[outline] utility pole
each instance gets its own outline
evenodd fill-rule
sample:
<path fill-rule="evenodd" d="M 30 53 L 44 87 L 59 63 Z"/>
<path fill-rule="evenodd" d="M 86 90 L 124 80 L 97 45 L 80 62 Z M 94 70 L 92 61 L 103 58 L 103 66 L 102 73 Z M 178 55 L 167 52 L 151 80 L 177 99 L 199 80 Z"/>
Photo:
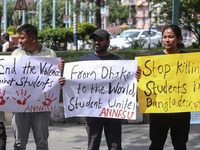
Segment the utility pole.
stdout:
<path fill-rule="evenodd" d="M 89 9 L 90 7 L 89 12 L 89 23 L 92 23 L 92 3 L 89 3 Z"/>
<path fill-rule="evenodd" d="M 179 0 L 173 0 L 173 5 L 172 18 L 172 24 L 178 25 L 179 17 Z"/>
<path fill-rule="evenodd" d="M 80 5 L 80 23 L 84 22 L 83 21 L 83 2 L 81 2 Z"/>
<path fill-rule="evenodd" d="M 68 10 L 67 7 L 67 0 L 65 0 L 65 14 L 66 16 L 68 12 L 66 11 Z M 67 22 L 65 27 L 67 28 Z M 69 19 L 68 20 L 69 22 Z"/>
<path fill-rule="evenodd" d="M 71 27 L 71 0 L 69 2 L 69 27 Z"/>
<path fill-rule="evenodd" d="M 77 52 L 78 48 L 78 35 L 77 22 L 77 15 L 75 10 L 73 10 L 73 24 L 74 38 L 74 43 L 73 50 L 76 50 Z M 73 6 L 76 6 L 76 0 L 73 0 Z"/>
<path fill-rule="evenodd" d="M 25 10 L 23 10 L 23 14 L 22 23 L 24 26 L 25 22 Z"/>

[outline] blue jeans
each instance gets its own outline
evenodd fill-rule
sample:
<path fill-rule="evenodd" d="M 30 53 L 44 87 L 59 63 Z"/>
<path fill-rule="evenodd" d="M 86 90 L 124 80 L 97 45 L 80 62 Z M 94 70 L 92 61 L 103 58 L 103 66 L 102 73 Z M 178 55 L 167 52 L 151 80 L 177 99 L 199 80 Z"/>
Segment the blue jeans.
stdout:
<path fill-rule="evenodd" d="M 20 113 L 16 112 L 18 113 L 13 113 L 12 123 L 12 127 L 13 127 L 15 141 L 14 146 L 14 150 L 26 150 L 26 145 L 28 141 L 29 136 L 30 128 L 32 128 L 37 150 L 48 150 L 48 138 L 49 134 L 48 127 L 50 118 L 49 116 L 49 112 L 42 112 Z"/>

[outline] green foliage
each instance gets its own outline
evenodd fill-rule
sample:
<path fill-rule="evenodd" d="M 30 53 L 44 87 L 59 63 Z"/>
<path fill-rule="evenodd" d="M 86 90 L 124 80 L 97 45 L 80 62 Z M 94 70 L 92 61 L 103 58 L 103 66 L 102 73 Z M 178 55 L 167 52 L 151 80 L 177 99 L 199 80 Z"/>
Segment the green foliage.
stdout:
<path fill-rule="evenodd" d="M 42 4 L 42 29 L 46 29 L 48 27 L 52 28 L 53 26 L 53 0 L 44 0 L 44 2 Z M 63 16 L 65 13 L 65 1 L 61 0 L 57 0 L 56 3 L 56 13 L 55 15 L 56 19 L 55 24 L 56 22 L 56 27 L 60 27 L 61 28 L 65 26 L 65 24 L 63 22 Z M 40 4 L 38 4 L 38 11 L 34 18 L 33 19 L 29 19 L 28 22 L 29 23 L 37 27 L 38 29 L 39 27 L 39 10 Z"/>
<path fill-rule="evenodd" d="M 14 32 L 11 31 L 6 33 L 10 34 L 8 35 L 14 35 Z"/>
<path fill-rule="evenodd" d="M 57 50 L 55 51 L 61 50 L 60 47 L 60 43 L 63 42 L 65 43 L 65 47 L 64 45 L 65 48 L 67 44 L 67 42 L 72 42 L 73 40 L 73 33 L 69 28 L 65 29 L 67 28 L 54 28 L 56 29 L 49 28 L 44 29 L 46 30 L 38 31 L 38 42 L 43 43 L 45 42 L 47 47 L 52 48 L 50 49 Z"/>
<path fill-rule="evenodd" d="M 93 51 L 65 51 L 67 52 L 62 52 L 56 53 L 57 57 L 61 57 L 65 62 L 66 63 L 70 62 L 79 61 L 79 60 L 81 57 L 82 56 L 91 52 Z M 122 60 L 133 60 L 135 57 L 136 56 L 144 55 L 139 51 L 134 51 L 131 49 L 126 49 L 128 50 L 111 51 L 108 52 L 116 55 L 120 57 L 121 57 Z"/>
<path fill-rule="evenodd" d="M 7 32 L 13 32 L 14 35 L 16 31 L 14 26 L 10 26 L 7 28 Z"/>
<path fill-rule="evenodd" d="M 121 3 L 118 3 L 118 1 L 110 1 L 108 2 L 109 6 L 109 16 L 108 18 L 109 22 L 113 23 L 114 21 L 116 25 L 118 23 L 115 21 L 119 20 L 120 22 L 120 24 L 126 23 L 127 25 L 127 18 L 129 18 L 129 6 L 122 5 Z M 132 7 L 131 10 L 131 18 L 135 18 L 136 11 L 135 7 Z M 134 24 L 135 24 L 134 20 L 133 23 Z"/>
<path fill-rule="evenodd" d="M 179 3 L 179 25 L 183 26 L 194 33 L 199 42 L 200 40 L 200 34 L 197 29 L 200 28 L 199 24 L 198 26 L 199 19 L 200 5 L 200 1 L 198 0 L 181 0 Z M 172 22 L 172 6 L 173 1 L 171 0 L 152 0 L 153 4 L 158 6 L 160 9 L 160 13 L 158 14 L 158 18 L 161 20 L 163 20 L 165 24 L 171 24 Z M 152 8 L 156 9 L 155 7 Z M 158 20 L 157 18 L 156 20 Z M 200 45 L 200 42 L 199 43 Z"/>
<path fill-rule="evenodd" d="M 78 39 L 84 41 L 89 39 L 88 35 L 92 34 L 97 28 L 97 27 L 90 23 L 86 22 L 82 23 L 79 23 L 78 26 Z M 72 25 L 69 29 L 73 31 L 73 27 Z"/>
<path fill-rule="evenodd" d="M 163 47 L 162 42 L 161 40 L 158 40 L 157 43 L 152 43 L 157 47 Z"/>
<path fill-rule="evenodd" d="M 142 38 L 139 39 L 131 38 L 126 37 L 126 39 L 129 43 L 131 45 L 130 48 L 137 49 L 137 48 L 141 48 L 142 50 L 142 48 L 146 42 L 146 40 Z"/>
<path fill-rule="evenodd" d="M 78 40 L 83 40 L 81 41 L 85 44 L 81 45 L 83 46 L 78 49 L 83 50 L 86 44 L 91 44 L 90 40 L 89 39 L 89 35 L 93 33 L 97 28 L 97 27 L 90 23 L 86 22 L 82 23 L 79 23 L 78 26 Z M 73 26 L 72 27 L 71 25 L 70 30 L 73 31 Z"/>
<path fill-rule="evenodd" d="M 196 39 L 196 41 L 193 41 L 192 44 L 193 48 L 199 48 L 200 46 L 199 47 L 199 43 Z"/>

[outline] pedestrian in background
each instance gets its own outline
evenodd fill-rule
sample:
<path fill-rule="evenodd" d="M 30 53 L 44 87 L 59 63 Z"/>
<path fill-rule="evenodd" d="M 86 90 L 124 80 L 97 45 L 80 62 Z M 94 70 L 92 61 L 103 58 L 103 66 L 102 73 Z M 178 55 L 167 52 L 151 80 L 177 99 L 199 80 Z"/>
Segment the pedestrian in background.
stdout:
<path fill-rule="evenodd" d="M 169 129 L 170 129 L 170 133 L 174 150 L 186 150 L 186 144 L 188 140 L 189 131 L 190 127 L 190 112 L 183 112 L 181 113 L 152 113 L 149 115 L 150 123 L 150 136 L 151 144 L 149 148 L 149 150 L 163 150 L 164 145 L 168 134 Z M 184 51 L 178 49 L 179 45 L 181 42 L 182 38 L 181 29 L 176 25 L 168 25 L 163 29 L 162 34 L 162 38 L 163 44 L 165 48 L 164 50 L 151 54 L 154 55 L 173 54 L 184 53 Z M 169 60 L 172 61 L 174 60 Z"/>
<path fill-rule="evenodd" d="M 10 52 L 14 51 L 15 47 L 14 49 L 13 45 L 11 41 L 9 41 L 9 37 L 10 37 L 8 33 L 4 33 L 6 34 L 3 34 L 3 39 L 4 41 L 3 48 L 2 52 L 5 52 L 10 51 Z"/>

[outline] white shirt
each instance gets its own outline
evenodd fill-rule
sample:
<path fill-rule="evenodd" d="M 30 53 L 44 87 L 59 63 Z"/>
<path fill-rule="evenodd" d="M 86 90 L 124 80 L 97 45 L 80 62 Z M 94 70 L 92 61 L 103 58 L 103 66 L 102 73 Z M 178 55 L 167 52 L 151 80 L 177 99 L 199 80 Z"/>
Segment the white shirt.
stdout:
<path fill-rule="evenodd" d="M 9 42 L 10 41 L 6 42 L 3 44 L 3 48 L 2 52 L 6 52 L 7 50 L 8 48 L 9 50 Z"/>

